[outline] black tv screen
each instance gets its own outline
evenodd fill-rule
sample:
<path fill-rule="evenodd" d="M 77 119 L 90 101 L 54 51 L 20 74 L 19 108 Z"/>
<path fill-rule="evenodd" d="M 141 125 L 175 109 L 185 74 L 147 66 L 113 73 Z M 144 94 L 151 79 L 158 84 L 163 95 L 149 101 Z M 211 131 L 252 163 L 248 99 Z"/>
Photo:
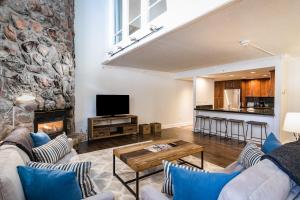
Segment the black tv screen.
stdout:
<path fill-rule="evenodd" d="M 96 112 L 97 116 L 117 115 L 124 114 L 129 114 L 129 95 L 96 95 Z"/>

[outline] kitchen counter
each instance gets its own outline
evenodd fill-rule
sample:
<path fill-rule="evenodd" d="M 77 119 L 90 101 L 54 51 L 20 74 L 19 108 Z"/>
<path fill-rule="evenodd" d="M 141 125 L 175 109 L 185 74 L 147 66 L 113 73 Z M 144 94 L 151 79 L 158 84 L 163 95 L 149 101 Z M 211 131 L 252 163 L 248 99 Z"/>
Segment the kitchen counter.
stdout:
<path fill-rule="evenodd" d="M 202 107 L 204 108 L 196 108 L 193 110 L 200 111 L 218 112 L 226 112 L 233 113 L 248 114 L 261 115 L 274 116 L 274 109 L 270 108 L 250 108 L 232 109 L 220 109 L 208 108 Z"/>

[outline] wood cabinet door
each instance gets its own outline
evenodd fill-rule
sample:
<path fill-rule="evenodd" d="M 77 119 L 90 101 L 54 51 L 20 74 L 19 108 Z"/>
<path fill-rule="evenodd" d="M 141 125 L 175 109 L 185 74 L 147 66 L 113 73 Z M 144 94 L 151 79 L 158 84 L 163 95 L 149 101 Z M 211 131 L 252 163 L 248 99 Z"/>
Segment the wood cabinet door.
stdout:
<path fill-rule="evenodd" d="M 247 80 L 246 83 L 246 87 L 245 85 L 246 90 L 245 95 L 247 97 L 252 97 L 253 95 L 253 93 L 252 82 L 253 84 L 252 80 Z"/>
<path fill-rule="evenodd" d="M 261 91 L 260 94 L 261 92 L 261 97 L 269 97 L 270 95 L 270 79 L 261 79 L 260 82 Z"/>
<path fill-rule="evenodd" d="M 274 97 L 275 95 L 275 70 L 271 70 L 273 71 L 270 71 L 271 75 L 270 82 L 270 90 L 269 95 L 270 97 Z"/>
<path fill-rule="evenodd" d="M 232 89 L 241 89 L 241 80 L 235 80 L 233 81 L 232 82 L 232 87 L 233 85 Z"/>
<path fill-rule="evenodd" d="M 214 108 L 217 109 L 223 108 L 223 98 L 215 98 L 214 101 Z"/>
<path fill-rule="evenodd" d="M 227 81 L 225 81 L 225 89 L 233 89 L 233 81 L 231 80 Z"/>
<path fill-rule="evenodd" d="M 253 84 L 252 82 L 253 94 L 253 96 L 256 97 L 260 97 L 261 95 L 261 81 L 259 80 L 252 80 Z"/>

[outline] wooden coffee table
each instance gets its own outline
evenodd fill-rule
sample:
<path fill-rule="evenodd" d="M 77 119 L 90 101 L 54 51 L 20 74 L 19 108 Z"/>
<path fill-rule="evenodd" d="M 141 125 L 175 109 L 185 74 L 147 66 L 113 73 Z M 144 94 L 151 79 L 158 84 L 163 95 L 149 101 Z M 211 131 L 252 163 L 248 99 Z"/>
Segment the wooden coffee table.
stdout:
<path fill-rule="evenodd" d="M 141 176 L 139 176 L 139 173 L 157 166 L 161 165 L 163 160 L 173 161 L 177 160 L 180 161 L 180 164 L 188 164 L 198 168 L 203 169 L 203 159 L 204 147 L 184 141 L 177 139 L 166 139 L 164 140 L 157 140 L 152 142 L 142 143 L 125 147 L 117 148 L 113 150 L 113 174 L 138 200 L 139 196 L 139 180 L 141 179 L 163 171 L 163 169 Z M 132 180 L 124 181 L 116 172 L 115 156 L 117 157 L 130 167 L 136 173 L 136 177 Z M 201 165 L 200 167 L 186 161 L 182 160 L 182 158 L 192 155 L 197 153 L 201 153 Z M 154 152 L 144 149 L 152 145 L 156 145 L 158 144 L 168 144 L 173 147 L 158 152 Z M 136 191 L 133 190 L 128 184 L 136 181 Z"/>

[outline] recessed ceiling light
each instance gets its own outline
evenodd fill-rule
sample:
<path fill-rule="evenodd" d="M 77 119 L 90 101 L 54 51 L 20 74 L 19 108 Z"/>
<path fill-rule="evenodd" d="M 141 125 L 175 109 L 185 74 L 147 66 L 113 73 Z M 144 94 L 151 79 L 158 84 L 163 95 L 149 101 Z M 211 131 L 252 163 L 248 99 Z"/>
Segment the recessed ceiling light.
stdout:
<path fill-rule="evenodd" d="M 228 76 L 232 77 L 235 75 L 232 74 Z"/>
<path fill-rule="evenodd" d="M 257 72 L 252 71 L 251 74 L 255 74 Z"/>
<path fill-rule="evenodd" d="M 245 76 L 241 78 L 245 79 L 248 77 Z"/>
<path fill-rule="evenodd" d="M 262 76 L 266 77 L 269 75 L 265 74 Z"/>

